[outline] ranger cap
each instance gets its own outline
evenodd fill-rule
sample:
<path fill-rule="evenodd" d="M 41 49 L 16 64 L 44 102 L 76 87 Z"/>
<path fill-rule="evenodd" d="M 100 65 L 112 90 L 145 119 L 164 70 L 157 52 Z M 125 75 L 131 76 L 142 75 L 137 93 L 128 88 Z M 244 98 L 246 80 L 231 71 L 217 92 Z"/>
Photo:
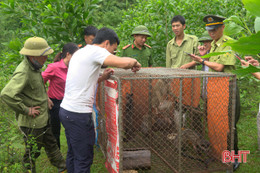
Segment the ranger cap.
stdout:
<path fill-rule="evenodd" d="M 199 42 L 208 41 L 212 41 L 213 40 L 208 33 L 208 31 L 205 31 L 201 36 L 199 39 Z"/>
<path fill-rule="evenodd" d="M 224 24 L 224 22 L 223 21 L 227 18 L 215 15 L 208 15 L 204 17 L 203 20 L 206 24 L 206 30 L 212 30 Z"/>
<path fill-rule="evenodd" d="M 50 54 L 54 52 L 53 50 L 48 44 L 46 40 L 40 37 L 31 37 L 26 40 L 24 44 L 24 47 L 21 49 L 20 54 L 30 56 L 45 56 Z"/>
<path fill-rule="evenodd" d="M 146 26 L 142 25 L 138 25 L 140 26 L 135 27 L 133 31 L 132 32 L 131 36 L 136 35 L 134 34 L 146 35 L 150 37 L 151 37 L 151 35 L 149 31 Z"/>

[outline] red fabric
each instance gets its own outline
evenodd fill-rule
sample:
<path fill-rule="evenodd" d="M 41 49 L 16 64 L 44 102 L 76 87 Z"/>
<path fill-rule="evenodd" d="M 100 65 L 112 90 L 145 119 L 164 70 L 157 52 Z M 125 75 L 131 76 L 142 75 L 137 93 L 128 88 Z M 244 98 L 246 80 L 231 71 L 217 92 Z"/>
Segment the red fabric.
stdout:
<path fill-rule="evenodd" d="M 44 80 L 44 84 L 45 83 L 49 80 L 48 96 L 51 98 L 55 99 L 62 100 L 64 96 L 65 86 L 66 79 L 67 75 L 68 67 L 67 67 L 62 59 L 58 62 L 53 63 L 49 64 L 45 71 L 41 73 Z"/>

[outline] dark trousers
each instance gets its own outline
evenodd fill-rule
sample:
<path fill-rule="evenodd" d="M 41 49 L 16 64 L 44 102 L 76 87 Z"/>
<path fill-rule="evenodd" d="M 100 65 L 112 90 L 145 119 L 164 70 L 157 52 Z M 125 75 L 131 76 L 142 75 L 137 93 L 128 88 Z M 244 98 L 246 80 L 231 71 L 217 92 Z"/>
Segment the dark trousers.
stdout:
<path fill-rule="evenodd" d="M 23 159 L 23 164 L 26 170 L 31 170 L 32 173 L 36 172 L 35 164 L 35 160 L 40 156 L 40 151 L 43 146 L 44 148 L 46 153 L 52 165 L 56 166 L 58 169 L 63 170 L 66 168 L 66 164 L 64 159 L 57 145 L 56 140 L 52 134 L 50 126 L 46 126 L 46 127 L 38 129 L 34 129 L 25 127 L 20 127 L 20 128 L 24 134 L 24 139 L 26 147 L 25 148 L 25 153 Z"/>
<path fill-rule="evenodd" d="M 62 100 L 59 100 L 50 98 L 52 101 L 54 105 L 50 111 L 51 118 L 51 122 L 52 132 L 57 141 L 58 146 L 60 149 L 60 132 L 61 126 L 59 117 L 59 113 L 60 105 Z"/>
<path fill-rule="evenodd" d="M 93 146 L 95 142 L 95 135 L 94 126 L 92 118 L 92 113 L 77 113 L 68 111 L 62 108 L 60 108 L 60 114 L 59 112 L 60 119 L 65 129 L 65 132 L 67 140 L 68 149 L 66 162 L 67 168 L 68 173 L 90 173 L 90 168 L 93 162 Z"/>

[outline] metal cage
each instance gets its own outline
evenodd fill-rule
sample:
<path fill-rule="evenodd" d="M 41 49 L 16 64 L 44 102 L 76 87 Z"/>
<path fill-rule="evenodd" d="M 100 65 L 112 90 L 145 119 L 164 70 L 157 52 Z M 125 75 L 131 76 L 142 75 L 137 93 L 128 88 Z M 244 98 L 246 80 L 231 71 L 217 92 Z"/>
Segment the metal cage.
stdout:
<path fill-rule="evenodd" d="M 140 172 L 168 173 L 173 172 L 211 172 L 225 170 L 230 170 L 232 173 L 232 164 L 222 162 L 222 152 L 225 150 L 233 150 L 233 144 L 234 116 L 235 110 L 236 76 L 232 74 L 179 69 L 161 68 L 143 68 L 138 73 L 133 73 L 129 70 L 116 69 L 110 80 L 101 83 L 98 88 L 97 101 L 97 106 L 100 110 L 98 120 L 98 142 L 103 152 L 107 158 L 107 165 L 111 160 L 111 153 L 117 152 L 116 158 L 118 162 L 116 165 L 118 173 L 124 170 L 137 170 Z M 111 94 L 109 88 L 111 84 L 115 85 L 112 94 L 115 100 L 113 104 L 109 104 Z M 118 145 L 111 148 L 109 140 L 118 141 Z M 117 116 L 111 121 L 110 113 L 112 112 Z M 117 136 L 111 135 L 112 130 L 118 131 Z"/>

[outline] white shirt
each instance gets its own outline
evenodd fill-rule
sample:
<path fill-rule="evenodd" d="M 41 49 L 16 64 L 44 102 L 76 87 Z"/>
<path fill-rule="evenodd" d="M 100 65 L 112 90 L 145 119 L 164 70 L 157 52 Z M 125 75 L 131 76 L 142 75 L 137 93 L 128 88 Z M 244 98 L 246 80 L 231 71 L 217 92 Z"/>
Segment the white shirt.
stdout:
<path fill-rule="evenodd" d="M 61 107 L 67 110 L 72 112 L 83 113 L 91 113 L 93 105 L 94 99 L 95 88 L 99 77 L 99 73 L 102 65 L 104 61 L 110 54 L 106 49 L 98 46 L 88 45 L 81 49 L 80 49 L 74 53 L 70 61 L 67 76 L 65 87 L 65 91 L 63 100 L 61 104 Z"/>

